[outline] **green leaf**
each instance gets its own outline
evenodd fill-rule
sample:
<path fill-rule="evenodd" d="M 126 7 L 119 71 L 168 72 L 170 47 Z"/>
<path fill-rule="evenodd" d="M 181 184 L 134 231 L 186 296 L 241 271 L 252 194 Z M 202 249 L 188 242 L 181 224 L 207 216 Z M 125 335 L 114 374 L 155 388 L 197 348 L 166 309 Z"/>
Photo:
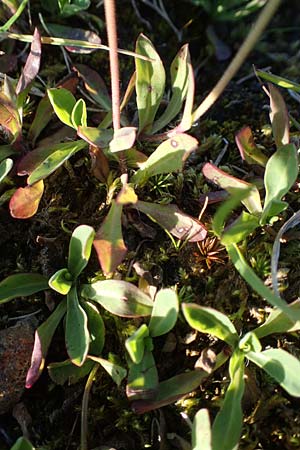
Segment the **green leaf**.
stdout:
<path fill-rule="evenodd" d="M 2 182 L 4 178 L 5 178 L 12 168 L 13 166 L 13 160 L 9 158 L 6 159 L 0 163 L 0 182 Z"/>
<path fill-rule="evenodd" d="M 47 125 L 50 121 L 53 114 L 53 109 L 51 104 L 47 95 L 45 95 L 40 101 L 36 109 L 33 121 L 31 123 L 28 133 L 28 139 L 34 145 L 37 139 L 42 131 Z"/>
<path fill-rule="evenodd" d="M 262 225 L 266 224 L 269 218 L 278 214 L 288 206 L 288 203 L 280 200 L 289 190 L 296 181 L 298 173 L 298 165 L 297 150 L 294 144 L 287 144 L 277 149 L 277 150 L 268 161 L 265 172 L 264 181 L 266 192 L 264 207 L 261 219 L 261 223 Z"/>
<path fill-rule="evenodd" d="M 164 68 L 159 56 L 148 38 L 141 33 L 137 39 L 135 51 L 138 54 L 151 58 L 151 61 L 146 61 L 139 58 L 135 58 L 136 74 L 136 98 L 138 110 L 139 122 L 139 133 L 144 132 L 150 132 L 157 111 L 164 92 L 165 84 L 165 73 Z"/>
<path fill-rule="evenodd" d="M 153 308 L 153 303 L 151 299 L 133 284 L 119 280 L 106 280 L 102 281 L 98 281 L 87 285 L 82 286 L 81 296 L 85 298 L 96 302 L 102 305 L 107 310 L 113 314 L 123 317 L 141 317 L 150 316 Z"/>
<path fill-rule="evenodd" d="M 235 244 L 243 240 L 253 232 L 259 225 L 259 221 L 257 217 L 244 211 L 243 211 L 241 215 L 228 227 L 224 233 L 221 238 L 221 243 L 226 246 L 226 245 Z"/>
<path fill-rule="evenodd" d="M 241 339 L 239 343 L 239 347 L 242 352 L 246 354 L 250 351 L 255 352 L 260 352 L 262 348 L 259 340 L 255 332 L 247 332 Z"/>
<path fill-rule="evenodd" d="M 133 207 L 147 215 L 152 220 L 157 223 L 174 236 L 181 240 L 192 242 L 203 241 L 208 233 L 204 225 L 198 220 L 184 213 L 175 205 L 171 204 L 167 205 L 163 205 L 141 201 L 138 201 L 132 205 Z"/>
<path fill-rule="evenodd" d="M 101 267 L 105 275 L 108 275 L 113 273 L 126 255 L 127 249 L 124 242 L 122 234 L 121 218 L 123 205 L 118 203 L 114 200 L 112 200 L 111 206 L 108 214 L 102 223 L 96 234 L 93 244 L 98 256 Z"/>
<path fill-rule="evenodd" d="M 152 135 L 158 131 L 163 128 L 171 122 L 181 110 L 183 102 L 186 96 L 188 84 L 188 66 L 187 62 L 189 54 L 188 48 L 188 44 L 184 44 L 179 51 L 173 61 L 171 65 L 171 79 L 172 95 L 167 107 L 164 112 L 157 121 L 154 122 L 152 130 Z"/>
<path fill-rule="evenodd" d="M 285 389 L 291 396 L 300 397 L 300 380 L 299 376 L 300 370 L 300 360 L 282 349 L 269 349 L 262 352 L 251 352 L 247 353 L 246 357 L 261 368 L 277 381 L 283 389 Z"/>
<path fill-rule="evenodd" d="M 182 308 L 185 318 L 191 327 L 201 332 L 210 334 L 224 341 L 234 348 L 238 342 L 238 334 L 233 324 L 226 315 L 210 307 L 205 307 L 191 303 L 183 303 Z"/>
<path fill-rule="evenodd" d="M 264 298 L 273 306 L 279 308 L 283 312 L 294 322 L 298 319 L 288 307 L 287 303 L 279 297 L 274 294 L 273 293 L 254 272 L 247 263 L 242 254 L 236 245 L 233 244 L 226 247 L 229 256 L 232 262 L 237 270 L 245 280 L 260 296 Z"/>
<path fill-rule="evenodd" d="M 126 377 L 127 373 L 126 369 L 116 364 L 104 359 L 97 356 L 88 355 L 88 359 L 89 359 L 96 362 L 101 365 L 112 378 L 115 383 L 119 386 L 124 378 Z"/>
<path fill-rule="evenodd" d="M 86 105 L 83 99 L 79 99 L 74 106 L 71 113 L 71 121 L 73 125 L 73 128 L 77 129 L 79 125 L 80 126 L 86 127 L 87 125 L 87 114 Z"/>
<path fill-rule="evenodd" d="M 287 306 L 291 312 L 291 316 L 295 314 L 299 319 L 294 322 L 284 313 L 280 310 L 275 308 L 273 309 L 265 322 L 253 331 L 259 339 L 269 335 L 276 333 L 282 333 L 298 331 L 300 330 L 300 300 L 298 299 L 292 303 Z"/>
<path fill-rule="evenodd" d="M 11 450 L 35 450 L 35 448 L 25 437 L 22 437 L 18 438 L 14 445 L 11 448 Z"/>
<path fill-rule="evenodd" d="M 159 145 L 157 148 L 144 163 L 140 164 L 140 168 L 131 179 L 131 182 L 134 183 L 143 185 L 151 176 L 178 171 L 178 170 L 182 170 L 184 164 L 190 153 L 196 149 L 198 145 L 198 141 L 194 138 L 186 134 L 182 133 L 170 138 Z"/>
<path fill-rule="evenodd" d="M 81 305 L 85 311 L 88 319 L 88 328 L 90 337 L 89 354 L 97 356 L 101 355 L 104 346 L 105 340 L 105 328 L 103 320 L 100 313 L 95 305 L 89 302 L 85 301 Z"/>
<path fill-rule="evenodd" d="M 211 426 L 210 421 L 209 414 L 208 410 L 203 408 L 199 410 L 196 414 L 194 418 L 192 430 L 192 450 L 212 450 L 212 445 Z"/>
<path fill-rule="evenodd" d="M 149 325 L 149 331 L 151 337 L 155 337 L 160 336 L 169 332 L 175 325 L 177 320 L 179 309 L 179 304 L 178 297 L 175 291 L 171 289 L 162 289 L 156 295 Z"/>
<path fill-rule="evenodd" d="M 61 301 L 45 322 L 42 323 L 38 328 L 35 333 L 35 341 L 32 356 L 30 369 L 28 371 L 26 379 L 26 388 L 31 388 L 33 384 L 37 381 L 44 367 L 45 361 L 46 356 L 54 334 L 57 327 L 60 321 L 61 321 L 67 310 L 66 300 Z"/>
<path fill-rule="evenodd" d="M 270 120 L 272 125 L 273 135 L 277 149 L 284 145 L 289 144 L 290 137 L 289 128 L 289 117 L 287 109 L 285 102 L 278 89 L 274 87 L 271 83 L 268 83 L 270 102 Z"/>
<path fill-rule="evenodd" d="M 71 288 L 73 281 L 72 277 L 68 269 L 64 268 L 52 275 L 52 277 L 50 278 L 48 283 L 51 288 L 57 292 L 63 295 L 67 295 Z"/>
<path fill-rule="evenodd" d="M 214 421 L 212 429 L 212 450 L 232 450 L 237 449 L 238 444 L 242 429 L 243 420 L 243 416 L 241 404 L 245 388 L 244 373 L 244 355 L 238 350 L 236 350 L 231 357 L 229 366 L 230 380 L 231 380 L 228 388 L 226 392 L 224 402 Z"/>
<path fill-rule="evenodd" d="M 254 141 L 253 135 L 250 127 L 247 126 L 240 130 L 235 136 L 235 140 L 240 152 L 242 159 L 246 161 L 249 164 L 258 164 L 265 168 L 268 159 L 256 145 Z"/>
<path fill-rule="evenodd" d="M 86 142 L 82 140 L 78 140 L 80 141 L 69 142 L 56 146 L 54 151 L 41 162 L 33 171 L 28 178 L 27 182 L 31 185 L 45 178 L 54 172 L 58 168 L 62 165 L 70 158 L 76 153 L 86 147 Z"/>
<path fill-rule="evenodd" d="M 24 297 L 29 296 L 38 292 L 49 289 L 47 277 L 46 279 L 43 275 L 32 273 L 23 273 L 11 275 L 4 279 L 0 283 L 0 304 L 5 303 L 15 298 L 20 297 Z"/>
<path fill-rule="evenodd" d="M 151 351 L 145 349 L 143 357 L 140 363 L 135 364 L 129 360 L 128 362 L 129 370 L 127 383 L 126 390 L 126 394 L 130 401 L 137 400 L 145 400 L 154 398 L 156 395 L 158 384 L 158 375 L 154 359 Z"/>
<path fill-rule="evenodd" d="M 61 362 L 49 364 L 48 369 L 49 375 L 52 381 L 57 384 L 62 385 L 68 382 L 68 385 L 77 383 L 79 380 L 89 374 L 95 364 L 96 363 L 90 360 L 86 360 L 83 365 L 79 367 L 75 365 L 69 359 Z"/>
<path fill-rule="evenodd" d="M 68 90 L 63 88 L 55 88 L 47 90 L 48 97 L 53 108 L 55 112 L 58 117 L 64 124 L 69 126 L 75 128 L 72 121 L 72 112 L 74 107 L 76 103 L 76 100 L 72 93 Z"/>
<path fill-rule="evenodd" d="M 80 305 L 78 300 L 76 287 L 72 287 L 67 296 L 67 304 L 66 325 L 65 336 L 67 351 L 72 363 L 78 366 L 82 366 L 86 358 L 89 347 L 89 334 L 87 326 L 87 317 L 85 311 Z"/>
<path fill-rule="evenodd" d="M 19 152 L 13 149 L 14 148 L 10 145 L 0 145 L 0 162 L 1 162 L 6 159 L 10 156 L 18 154 Z"/>
<path fill-rule="evenodd" d="M 176 128 L 176 132 L 184 132 L 190 130 L 193 124 L 197 119 L 195 119 L 193 111 L 194 104 L 195 86 L 195 82 L 194 71 L 191 63 L 189 53 L 187 58 L 188 74 L 188 82 L 187 91 L 184 108 L 181 119 L 180 123 Z"/>
<path fill-rule="evenodd" d="M 139 364 L 142 360 L 144 355 L 145 345 L 145 338 L 149 336 L 149 330 L 146 324 L 142 324 L 130 337 L 126 339 L 125 344 L 125 346 L 133 363 L 135 364 Z"/>
<path fill-rule="evenodd" d="M 205 177 L 230 193 L 236 192 L 238 190 L 243 191 L 247 193 L 246 197 L 242 201 L 242 202 L 251 214 L 260 215 L 262 210 L 259 192 L 256 186 L 234 177 L 221 170 L 212 164 L 207 162 L 203 167 L 202 171 Z"/>
<path fill-rule="evenodd" d="M 260 70 L 255 69 L 255 72 L 258 76 L 259 77 L 271 82 L 281 87 L 288 89 L 290 89 L 296 92 L 300 92 L 300 84 L 294 82 L 288 79 Z"/>
<path fill-rule="evenodd" d="M 79 225 L 73 232 L 71 237 L 69 246 L 68 265 L 68 269 L 74 281 L 77 278 L 86 266 L 88 263 L 90 257 L 92 245 L 95 234 L 94 230 L 91 226 L 83 225 Z"/>
<path fill-rule="evenodd" d="M 109 130 L 92 127 L 83 127 L 79 126 L 77 132 L 79 137 L 81 138 L 87 142 L 91 145 L 102 148 L 105 148 L 109 146 L 109 144 L 113 138 L 113 132 L 110 128 Z"/>
<path fill-rule="evenodd" d="M 123 127 L 119 129 L 114 131 L 114 135 L 112 140 L 109 145 L 109 148 L 112 153 L 114 153 L 130 149 L 133 147 L 136 137 L 136 130 L 138 130 L 134 127 Z"/>

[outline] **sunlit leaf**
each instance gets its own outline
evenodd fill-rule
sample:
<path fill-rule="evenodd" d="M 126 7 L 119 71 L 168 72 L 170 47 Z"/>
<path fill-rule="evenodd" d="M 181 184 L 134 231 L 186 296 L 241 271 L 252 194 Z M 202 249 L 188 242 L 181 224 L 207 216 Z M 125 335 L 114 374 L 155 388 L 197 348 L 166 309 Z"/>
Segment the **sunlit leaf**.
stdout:
<path fill-rule="evenodd" d="M 88 358 L 89 359 L 96 362 L 101 365 L 112 378 L 115 383 L 119 386 L 124 378 L 126 377 L 127 373 L 126 369 L 120 366 L 105 359 L 95 356 L 89 355 Z"/>
<path fill-rule="evenodd" d="M 133 147 L 136 137 L 136 130 L 138 130 L 134 127 L 124 127 L 115 131 L 114 134 L 113 138 L 110 143 L 109 146 L 110 151 L 114 153 L 117 152 L 127 150 Z"/>
<path fill-rule="evenodd" d="M 93 244 L 98 256 L 103 272 L 107 275 L 114 272 L 125 256 L 127 249 L 123 240 L 121 223 L 122 205 L 118 204 L 114 201 L 112 201 L 110 210 L 96 234 Z"/>
<path fill-rule="evenodd" d="M 86 105 L 83 99 L 79 99 L 74 106 L 72 111 L 71 114 L 71 121 L 73 125 L 73 126 L 76 130 L 79 126 L 87 126 L 87 114 Z"/>
<path fill-rule="evenodd" d="M 50 343 L 51 345 L 52 338 L 58 325 L 67 311 L 67 303 L 64 298 L 58 305 L 45 322 L 42 323 L 38 328 L 35 333 L 35 341 L 31 361 L 31 365 L 28 371 L 26 379 L 26 388 L 31 388 L 36 381 L 39 377 L 44 367 L 45 361 Z"/>
<path fill-rule="evenodd" d="M 132 335 L 127 338 L 125 342 L 125 346 L 131 359 L 134 364 L 139 364 L 142 360 L 144 355 L 145 345 L 145 338 L 149 336 L 149 330 L 146 324 L 142 324 Z"/>
<path fill-rule="evenodd" d="M 224 402 L 214 421 L 212 429 L 212 450 L 231 450 L 236 449 L 242 432 L 243 416 L 241 403 L 245 388 L 244 373 L 244 355 L 238 350 L 233 353 L 230 359 L 229 369 L 230 377 L 230 383 L 226 392 Z"/>
<path fill-rule="evenodd" d="M 284 100 L 278 89 L 274 87 L 270 82 L 268 85 L 269 90 L 270 104 L 270 120 L 272 125 L 273 135 L 277 149 L 283 145 L 289 144 L 289 117 L 286 105 Z"/>
<path fill-rule="evenodd" d="M 155 398 L 157 390 L 158 384 L 158 375 L 156 367 L 154 358 L 151 351 L 145 349 L 141 362 L 135 364 L 129 360 L 128 362 L 129 370 L 127 382 L 126 391 L 127 396 L 130 401 L 137 400 L 144 400 L 151 399 Z"/>
<path fill-rule="evenodd" d="M 243 160 L 250 164 L 258 164 L 265 168 L 266 162 L 267 164 L 268 159 L 256 145 L 254 141 L 253 135 L 250 127 L 247 126 L 241 129 L 235 136 L 235 140 L 240 152 L 240 154 Z"/>
<path fill-rule="evenodd" d="M 300 363 L 299 359 L 282 349 L 269 349 L 262 352 L 250 352 L 246 354 L 246 357 L 261 368 L 277 381 L 283 389 L 285 389 L 291 396 L 300 397 L 300 380 L 299 376 L 300 368 Z"/>
<path fill-rule="evenodd" d="M 107 130 L 98 128 L 90 127 L 83 127 L 79 126 L 77 131 L 78 135 L 78 136 L 86 141 L 91 145 L 102 148 L 108 147 L 110 142 L 113 138 L 113 132 L 111 129 Z"/>
<path fill-rule="evenodd" d="M 131 179 L 131 182 L 138 184 L 144 184 L 150 176 L 173 172 L 180 170 L 182 170 L 184 164 L 190 153 L 196 149 L 198 145 L 198 141 L 193 137 L 183 133 L 170 138 L 159 145 L 156 150 L 152 153 L 146 161 L 140 165 L 140 168 Z"/>
<path fill-rule="evenodd" d="M 192 303 L 183 303 L 182 308 L 185 318 L 191 327 L 203 333 L 207 333 L 224 341 L 234 347 L 237 345 L 238 339 L 238 334 L 233 324 L 226 315 L 210 307 L 205 307 Z"/>
<path fill-rule="evenodd" d="M 2 92 L 0 92 L 0 120 L 1 126 L 8 132 L 10 136 L 9 136 L 8 140 L 14 142 L 21 133 L 21 123 L 18 112 L 16 106 L 13 101 Z"/>
<path fill-rule="evenodd" d="M 12 168 L 13 166 L 13 160 L 9 158 L 6 159 L 0 163 L 0 183 L 5 178 Z"/>
<path fill-rule="evenodd" d="M 290 80 L 283 77 L 272 74 L 261 70 L 255 69 L 255 73 L 260 77 L 275 84 L 279 86 L 287 89 L 291 89 L 296 92 L 300 92 L 300 84 L 294 82 Z"/>
<path fill-rule="evenodd" d="M 33 34 L 33 39 L 31 44 L 30 51 L 20 77 L 18 83 L 16 87 L 16 94 L 18 95 L 28 87 L 30 83 L 34 80 L 39 71 L 40 66 L 41 54 L 41 44 L 40 33 L 36 27 Z"/>
<path fill-rule="evenodd" d="M 75 69 L 81 79 L 83 80 L 85 88 L 90 96 L 92 97 L 94 101 L 107 111 L 111 111 L 111 99 L 106 86 L 103 80 L 98 73 L 89 67 L 85 65 L 81 64 L 76 64 Z"/>
<path fill-rule="evenodd" d="M 288 144 L 282 146 L 272 155 L 267 164 L 264 177 L 264 181 L 266 192 L 264 207 L 261 219 L 261 224 L 266 224 L 269 218 L 280 213 L 282 211 L 288 206 L 287 202 L 281 200 L 284 195 L 286 194 L 296 181 L 298 173 L 298 163 L 297 150 L 294 144 Z"/>
<path fill-rule="evenodd" d="M 195 120 L 193 113 L 194 100 L 195 88 L 195 82 L 194 71 L 190 60 L 190 56 L 188 53 L 187 57 L 188 75 L 188 83 L 187 90 L 183 112 L 181 120 L 179 124 L 176 128 L 177 132 L 184 132 L 189 131 L 192 125 Z"/>
<path fill-rule="evenodd" d="M 259 225 L 259 219 L 255 216 L 244 211 L 243 211 L 241 215 L 232 223 L 226 229 L 221 239 L 221 243 L 225 245 L 234 244 L 232 243 L 237 243 L 243 240 L 253 232 Z"/>
<path fill-rule="evenodd" d="M 93 240 L 95 235 L 95 231 L 91 226 L 85 225 L 79 225 L 73 232 L 70 240 L 68 260 L 68 269 L 74 281 L 86 266 L 90 257 Z"/>
<path fill-rule="evenodd" d="M 89 374 L 95 364 L 96 363 L 90 360 L 86 360 L 83 365 L 79 367 L 73 364 L 70 359 L 64 361 L 55 363 L 50 363 L 48 366 L 48 372 L 50 377 L 53 382 L 57 384 L 62 385 L 68 382 L 68 385 L 77 383 L 79 380 Z"/>
<path fill-rule="evenodd" d="M 19 437 L 21 438 L 18 438 L 14 445 L 11 448 L 11 450 L 35 450 L 35 447 L 30 443 L 28 439 L 24 437 Z"/>
<path fill-rule="evenodd" d="M 71 117 L 73 109 L 76 103 L 76 100 L 72 93 L 68 90 L 63 88 L 53 88 L 47 90 L 48 97 L 53 108 L 55 113 L 58 117 L 64 124 L 74 128 L 74 126 Z"/>
<path fill-rule="evenodd" d="M 179 309 L 179 304 L 178 297 L 175 291 L 171 289 L 163 289 L 159 291 L 155 297 L 153 308 L 149 325 L 149 330 L 151 337 L 155 337 L 160 336 L 169 332 L 175 325 L 177 320 Z"/>
<path fill-rule="evenodd" d="M 49 288 L 48 284 L 48 280 L 42 275 L 34 273 L 23 273 L 11 275 L 4 279 L 0 283 L 0 304 L 5 303 L 15 298 L 21 297 L 25 297 L 36 293 L 40 291 L 46 290 Z"/>
<path fill-rule="evenodd" d="M 207 231 L 203 224 L 198 220 L 184 213 L 175 205 L 171 204 L 167 205 L 163 205 L 140 201 L 133 205 L 133 207 L 146 214 L 155 222 L 156 222 L 173 235 L 179 239 L 194 242 L 204 240 L 207 234 Z"/>
<path fill-rule="evenodd" d="M 212 445 L 211 426 L 210 421 L 209 414 L 208 410 L 203 408 L 199 410 L 196 414 L 194 418 L 192 432 L 192 450 L 212 450 Z"/>
<path fill-rule="evenodd" d="M 41 180 L 33 184 L 24 188 L 18 188 L 13 195 L 10 200 L 9 205 L 10 213 L 12 217 L 20 219 L 26 219 L 31 217 L 37 212 L 41 198 L 43 194 L 44 188 L 44 184 L 42 180 Z"/>
<path fill-rule="evenodd" d="M 71 289 L 67 295 L 67 302 L 66 325 L 65 335 L 67 351 L 72 363 L 78 366 L 82 366 L 86 358 L 89 347 L 89 334 L 87 326 L 87 317 L 85 312 L 79 303 L 77 295 L 76 286 L 71 288 Z"/>
<path fill-rule="evenodd" d="M 97 281 L 93 283 L 84 285 L 82 286 L 81 295 L 84 298 L 91 300 L 100 304 L 107 310 L 113 314 L 123 317 L 139 317 L 150 316 L 153 308 L 153 303 L 151 299 L 133 284 L 119 280 L 105 280 L 103 281 Z"/>
<path fill-rule="evenodd" d="M 264 323 L 254 330 L 253 330 L 258 338 L 260 338 L 276 333 L 283 333 L 296 331 L 300 331 L 300 300 L 298 299 L 292 303 L 287 306 L 291 311 L 291 315 L 294 310 L 299 319 L 294 322 L 290 320 L 283 312 L 278 309 L 274 308 L 269 315 L 267 319 Z"/>
<path fill-rule="evenodd" d="M 66 41 L 65 43 L 65 47 L 68 51 L 72 53 L 89 54 L 95 50 L 95 48 L 92 44 L 89 48 L 88 43 L 97 45 L 101 44 L 101 40 L 99 36 L 95 32 L 88 30 L 80 29 L 82 28 L 71 27 L 64 25 L 53 24 L 47 23 L 47 27 L 52 35 L 58 38 L 61 38 Z M 74 46 L 67 42 L 67 40 L 82 41 L 83 44 L 82 47 Z"/>
<path fill-rule="evenodd" d="M 152 59 L 152 61 L 143 61 L 139 58 L 135 58 L 136 74 L 136 97 L 139 119 L 139 133 L 151 131 L 151 128 L 157 111 L 164 92 L 165 84 L 165 73 L 164 68 L 159 56 L 151 42 L 145 35 L 140 34 L 137 40 L 135 49 L 136 53 L 146 56 Z"/>
<path fill-rule="evenodd" d="M 66 295 L 70 290 L 73 282 L 72 277 L 68 269 L 64 268 L 63 268 L 52 275 L 48 283 L 51 288 L 62 295 Z"/>

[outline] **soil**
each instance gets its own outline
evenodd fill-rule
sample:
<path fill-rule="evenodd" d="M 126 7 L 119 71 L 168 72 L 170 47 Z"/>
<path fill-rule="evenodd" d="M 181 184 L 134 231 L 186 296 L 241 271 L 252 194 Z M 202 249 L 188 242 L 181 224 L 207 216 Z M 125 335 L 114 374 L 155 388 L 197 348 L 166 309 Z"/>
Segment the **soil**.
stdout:
<path fill-rule="evenodd" d="M 270 67 L 273 73 L 298 81 L 300 44 L 296 1 L 284 2 L 261 40 L 221 98 L 191 131 L 201 145 L 186 163 L 183 174 L 171 174 L 164 185 L 158 186 L 157 180 L 144 187 L 141 193 L 144 200 L 162 202 L 171 200 L 183 210 L 197 218 L 203 206 L 201 194 L 217 189 L 205 181 L 200 172 L 204 162 L 215 160 L 228 142 L 220 167 L 229 167 L 246 180 L 263 175 L 241 161 L 234 139 L 235 133 L 246 125 L 251 126 L 255 139 L 268 155 L 273 154 L 274 144 L 268 132 L 268 99 L 253 73 L 252 64 L 259 68 Z M 59 300 L 54 294 L 46 293 L 18 299 L 0 306 L 0 377 L 1 395 L 8 395 L 0 406 L 0 449 L 7 450 L 24 431 L 19 415 L 11 413 L 21 398 L 31 420 L 26 427 L 28 437 L 39 450 L 68 450 L 80 448 L 80 419 L 82 400 L 86 379 L 72 385 L 55 385 L 45 369 L 40 379 L 31 389 L 23 389 L 33 341 L 32 322 L 24 321 L 29 316 L 41 324 Z M 0 226 L 0 278 L 19 272 L 37 272 L 49 276 L 65 265 L 70 235 L 78 224 L 88 224 L 98 229 L 108 210 L 105 186 L 93 175 L 89 154 L 80 152 L 46 180 L 45 191 L 37 213 L 31 219 L 19 220 L 10 217 L 7 202 L 1 199 L 7 190 L 23 182 L 18 176 L 12 177 L 1 187 Z M 177 251 L 159 226 L 128 208 L 123 216 L 124 239 L 129 251 L 117 272 L 118 277 L 139 281 L 133 263 L 148 271 L 158 287 L 177 286 L 181 301 L 192 301 L 215 308 L 227 314 L 240 332 L 251 330 L 263 320 L 269 310 L 264 301 L 254 293 L 231 265 L 223 248 L 217 245 L 218 259 L 214 260 L 206 249 L 214 236 L 210 235 L 202 250 L 190 243 Z M 228 366 L 216 372 L 194 391 L 176 403 L 143 415 L 137 415 L 131 408 L 126 396 L 124 383 L 118 388 L 107 374 L 99 371 L 92 385 L 88 413 L 88 449 L 140 450 L 145 447 L 154 450 L 187 449 L 191 436 L 189 423 L 199 408 L 208 407 L 212 417 L 218 412 L 228 380 Z M 202 10 L 187 1 L 169 0 L 164 2 L 171 19 L 183 33 L 181 43 L 166 22 L 152 9 L 137 1 L 141 13 L 152 27 L 148 29 L 135 14 L 131 0 L 118 2 L 119 47 L 133 50 L 136 36 L 142 31 L 151 39 L 167 67 L 182 44 L 188 41 L 196 77 L 197 105 L 210 90 L 226 68 L 228 61 L 218 61 L 204 31 L 210 20 Z M 244 399 L 244 423 L 240 450 L 290 450 L 300 448 L 299 400 L 288 395 L 265 375 L 250 364 L 247 368 L 246 393 Z M 218 353 L 223 345 L 211 338 L 190 331 L 180 319 L 174 330 L 165 337 L 155 339 L 155 357 L 161 381 L 192 368 L 203 350 L 209 346 Z M 282 295 L 289 303 L 299 297 L 299 238 L 296 233 L 284 246 L 280 264 L 287 274 Z M 268 281 L 270 257 L 274 234 L 253 234 L 245 250 L 248 259 L 254 261 L 257 274 Z M 111 352 L 126 367 L 123 344 L 130 321 L 113 317 L 104 311 L 106 330 L 105 358 Z M 40 77 L 52 86 L 68 74 L 60 49 L 44 45 Z M 253 16 L 232 25 L 226 22 L 214 24 L 219 37 L 227 43 L 234 54 L 248 30 Z M 95 52 L 89 55 L 71 54 L 72 63 L 83 63 L 98 71 L 109 84 L 107 53 Z M 299 335 L 294 334 L 270 338 L 266 345 L 283 348 L 300 357 Z M 62 324 L 54 338 L 47 359 L 47 363 L 66 359 Z M 120 60 L 122 89 L 127 83 L 134 67 L 130 58 L 123 56 Z M 298 209 L 299 196 L 296 188 L 289 196 L 289 208 L 283 215 L 283 221 Z M 84 274 L 84 280 L 94 276 L 101 269 L 94 253 Z M 299 121 L 299 104 L 283 90 L 290 114 Z M 24 44 L 3 41 L 3 47 L 12 57 L 24 49 Z M 200 219 L 209 227 L 218 205 L 210 204 Z M 25 136 L 39 98 L 32 97 L 28 114 L 24 120 Z M 67 19 L 56 18 L 63 24 L 88 27 L 82 18 L 75 16 Z M 32 23 L 38 23 L 39 1 L 31 1 Z M 42 137 L 51 136 L 60 124 L 54 118 Z M 19 56 L 17 67 L 9 70 L 9 76 L 17 78 L 24 63 Z M 23 32 L 30 32 L 25 18 L 19 25 Z M 90 9 L 103 19 L 103 7 Z M 296 139 L 300 131 L 291 128 Z M 281 224 L 274 224 L 274 232 L 278 231 Z M 127 108 L 131 114 L 135 102 Z M 96 113 L 91 120 L 99 120 Z M 261 262 L 256 255 L 264 255 Z"/>

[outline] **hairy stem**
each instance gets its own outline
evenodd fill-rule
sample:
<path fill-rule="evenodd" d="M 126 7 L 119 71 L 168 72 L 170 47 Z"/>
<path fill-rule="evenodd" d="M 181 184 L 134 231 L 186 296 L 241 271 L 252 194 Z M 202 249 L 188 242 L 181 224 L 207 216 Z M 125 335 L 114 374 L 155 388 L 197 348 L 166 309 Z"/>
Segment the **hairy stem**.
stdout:
<path fill-rule="evenodd" d="M 193 122 L 196 122 L 215 102 L 220 96 L 228 84 L 232 79 L 241 66 L 256 43 L 261 36 L 264 30 L 276 11 L 280 4 L 281 0 L 269 0 L 259 16 L 251 31 L 250 31 L 236 55 L 226 70 L 221 78 L 212 90 L 199 106 L 193 113 Z"/>

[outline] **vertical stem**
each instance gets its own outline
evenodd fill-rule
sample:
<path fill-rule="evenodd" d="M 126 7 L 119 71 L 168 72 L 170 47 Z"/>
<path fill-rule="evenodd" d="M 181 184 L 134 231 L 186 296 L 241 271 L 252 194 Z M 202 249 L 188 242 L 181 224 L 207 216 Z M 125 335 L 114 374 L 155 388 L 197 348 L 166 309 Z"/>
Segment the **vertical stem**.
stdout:
<path fill-rule="evenodd" d="M 115 0 L 104 0 L 105 17 L 106 23 L 109 50 L 110 65 L 111 83 L 112 105 L 112 113 L 114 133 L 115 132 L 120 129 L 120 98 L 119 75 L 119 66 L 117 40 L 117 28 L 116 19 Z M 119 160 L 121 172 L 124 173 L 127 171 L 126 166 L 125 154 L 121 151 Z"/>
<path fill-rule="evenodd" d="M 89 375 L 88 379 L 86 383 L 82 400 L 81 419 L 81 443 L 80 450 L 88 450 L 87 438 L 88 434 L 88 406 L 89 396 L 93 381 L 96 374 L 99 368 L 99 364 L 96 363 Z"/>

